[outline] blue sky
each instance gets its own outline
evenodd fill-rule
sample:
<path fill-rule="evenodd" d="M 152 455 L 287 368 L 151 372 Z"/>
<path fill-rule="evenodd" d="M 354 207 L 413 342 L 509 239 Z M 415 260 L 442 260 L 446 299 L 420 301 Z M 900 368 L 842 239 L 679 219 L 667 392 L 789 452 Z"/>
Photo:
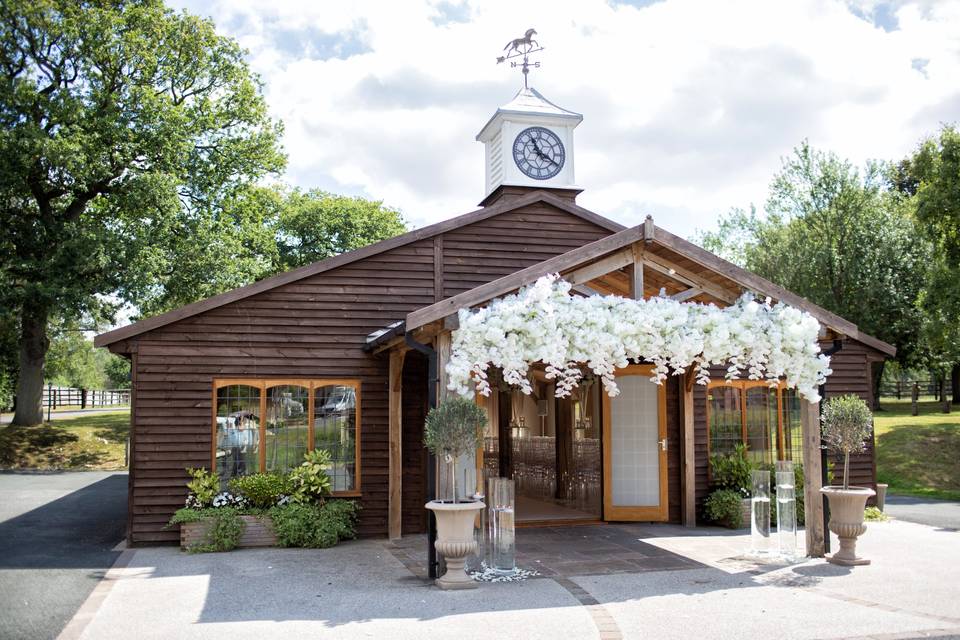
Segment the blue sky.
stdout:
<path fill-rule="evenodd" d="M 473 137 L 497 107 L 510 99 L 522 83 L 518 73 L 494 62 L 505 42 L 534 26 L 544 47 L 542 68 L 531 72 L 531 84 L 554 102 L 585 115 L 576 135 L 576 180 L 585 190 L 579 203 L 625 224 L 636 224 L 648 213 L 661 225 L 685 237 L 714 225 L 717 216 L 735 206 L 763 205 L 770 178 L 784 156 L 803 139 L 861 163 L 870 158 L 900 158 L 943 122 L 960 121 L 960 1 L 915 2 L 734 0 L 726 2 L 672 0 L 621 2 L 600 0 L 516 2 L 423 0 L 346 3 L 299 0 L 194 0 L 172 5 L 213 18 L 221 32 L 237 38 L 248 51 L 252 68 L 261 76 L 272 112 L 286 123 L 284 144 L 290 159 L 286 180 L 297 185 L 381 199 L 402 209 L 409 223 L 420 226 L 472 210 L 483 196 L 483 150 Z"/>

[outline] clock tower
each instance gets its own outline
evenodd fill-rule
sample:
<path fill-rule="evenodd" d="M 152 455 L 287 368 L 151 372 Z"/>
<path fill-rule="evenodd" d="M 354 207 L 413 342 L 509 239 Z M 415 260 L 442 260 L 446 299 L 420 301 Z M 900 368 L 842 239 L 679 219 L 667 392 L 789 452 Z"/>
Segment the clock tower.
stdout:
<path fill-rule="evenodd" d="M 551 102 L 533 88 L 523 87 L 512 100 L 498 109 L 475 138 L 485 145 L 485 199 L 479 204 L 486 206 L 505 197 L 514 197 L 532 189 L 548 189 L 565 198 L 573 199 L 581 190 L 575 184 L 573 155 L 574 130 L 583 119 L 582 115 L 565 109 Z"/>

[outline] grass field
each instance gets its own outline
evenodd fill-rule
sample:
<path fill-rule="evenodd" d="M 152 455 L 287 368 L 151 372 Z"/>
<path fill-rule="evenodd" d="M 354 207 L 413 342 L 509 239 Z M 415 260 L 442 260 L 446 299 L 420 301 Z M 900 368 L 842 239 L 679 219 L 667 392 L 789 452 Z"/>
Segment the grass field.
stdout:
<path fill-rule="evenodd" d="M 960 500 L 960 409 L 956 408 L 949 414 L 942 413 L 937 402 L 919 402 L 920 415 L 912 417 L 910 401 L 884 401 L 880 404 L 883 410 L 875 414 L 875 433 L 877 452 L 877 482 L 889 484 L 888 492 L 926 497 Z"/>
<path fill-rule="evenodd" d="M 125 468 L 125 446 L 129 428 L 129 411 L 107 412 L 77 418 L 60 420 L 31 427 L 0 426 L 0 469 L 28 469 L 116 470 Z"/>

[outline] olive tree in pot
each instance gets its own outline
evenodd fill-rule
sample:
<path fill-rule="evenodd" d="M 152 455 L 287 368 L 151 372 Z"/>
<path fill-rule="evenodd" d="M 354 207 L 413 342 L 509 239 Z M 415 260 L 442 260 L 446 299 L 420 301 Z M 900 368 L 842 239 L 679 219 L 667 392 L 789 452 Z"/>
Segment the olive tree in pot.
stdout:
<path fill-rule="evenodd" d="M 435 582 L 442 589 L 463 589 L 476 587 L 476 583 L 467 576 L 464 569 L 465 559 L 478 548 L 473 534 L 475 517 L 486 505 L 480 501 L 458 502 L 456 488 L 457 466 L 456 461 L 460 456 L 475 451 L 482 443 L 486 417 L 484 411 L 473 402 L 459 397 L 446 400 L 429 412 L 426 419 L 424 438 L 425 446 L 435 455 L 444 457 L 450 464 L 454 499 L 449 502 L 434 500 L 424 505 L 435 514 L 437 523 L 436 549 L 446 560 L 447 572 Z"/>
<path fill-rule="evenodd" d="M 865 450 L 865 440 L 870 436 L 872 428 L 872 414 L 864 401 L 853 395 L 832 398 L 825 403 L 821 418 L 824 447 L 844 456 L 843 486 L 826 486 L 819 491 L 828 497 L 830 508 L 829 529 L 839 537 L 841 549 L 828 558 L 828 562 L 848 566 L 869 564 L 870 560 L 856 556 L 856 539 L 865 532 L 864 512 L 867 499 L 876 494 L 872 489 L 864 487 L 850 487 L 849 482 L 849 461 L 851 453 L 859 453 Z"/>

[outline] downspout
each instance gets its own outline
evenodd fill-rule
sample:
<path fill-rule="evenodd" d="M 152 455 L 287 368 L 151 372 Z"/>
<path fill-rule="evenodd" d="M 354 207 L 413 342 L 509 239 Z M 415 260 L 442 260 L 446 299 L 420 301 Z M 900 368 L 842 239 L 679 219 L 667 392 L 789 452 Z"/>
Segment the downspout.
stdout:
<path fill-rule="evenodd" d="M 429 345 L 419 342 L 413 338 L 412 332 L 408 331 L 405 334 L 405 343 L 412 349 L 422 354 L 427 358 L 428 366 L 428 405 L 431 409 L 437 406 L 438 359 L 436 351 Z M 431 580 L 439 577 L 439 565 L 435 545 L 437 535 L 436 520 L 433 511 L 428 510 L 428 573 Z M 436 469 L 436 460 L 434 454 L 428 453 L 427 470 L 427 497 L 429 501 L 435 499 Z"/>
<path fill-rule="evenodd" d="M 824 552 L 826 553 L 830 552 L 830 543 L 829 526 L 830 515 L 829 502 L 825 494 L 822 497 L 823 507 Z M 821 449 L 821 486 L 827 486 L 828 480 L 828 456 L 825 449 Z M 838 339 L 834 339 L 833 346 L 823 351 L 822 354 L 828 356 L 832 356 L 842 350 L 843 346 L 842 340 Z M 821 416 L 823 409 L 823 400 L 825 397 L 826 383 L 819 385 L 818 392 L 821 397 L 820 410 Z"/>

